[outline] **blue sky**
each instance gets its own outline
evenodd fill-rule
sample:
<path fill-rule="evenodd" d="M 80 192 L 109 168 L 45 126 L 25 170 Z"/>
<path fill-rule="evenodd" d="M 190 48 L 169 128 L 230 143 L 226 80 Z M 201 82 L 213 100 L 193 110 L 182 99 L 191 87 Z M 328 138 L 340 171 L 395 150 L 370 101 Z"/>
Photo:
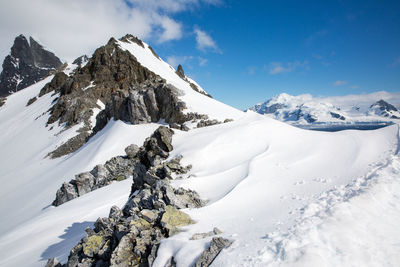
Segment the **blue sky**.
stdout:
<path fill-rule="evenodd" d="M 356 94 L 384 90 L 391 92 L 400 92 L 400 1 L 263 1 L 203 0 L 58 0 L 14 0 L 0 2 L 0 57 L 4 58 L 9 51 L 14 38 L 21 33 L 32 36 L 65 60 L 71 60 L 85 53 L 89 55 L 112 36 L 119 38 L 127 33 L 135 34 L 150 44 L 162 58 L 175 65 L 182 64 L 186 73 L 193 78 L 218 100 L 243 109 L 283 92 L 296 95 L 306 93 L 321 96 Z"/>
<path fill-rule="evenodd" d="M 341 95 L 382 90 L 400 92 L 400 2 L 396 1 L 225 1 L 218 5 L 206 6 L 178 14 L 173 18 L 184 23 L 184 33 L 182 39 L 160 44 L 152 44 L 163 58 L 172 58 L 171 63 L 181 63 L 186 71 L 217 99 L 242 109 L 280 93 L 299 94 L 308 93 L 318 96 Z M 214 41 L 216 47 L 209 47 L 202 50 L 196 48 L 195 27 L 207 33 Z"/>

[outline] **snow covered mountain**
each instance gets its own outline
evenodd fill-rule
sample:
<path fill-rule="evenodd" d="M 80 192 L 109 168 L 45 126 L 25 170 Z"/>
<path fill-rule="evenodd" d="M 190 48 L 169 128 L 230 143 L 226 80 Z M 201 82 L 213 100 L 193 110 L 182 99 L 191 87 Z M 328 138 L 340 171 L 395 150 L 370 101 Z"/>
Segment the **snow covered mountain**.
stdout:
<path fill-rule="evenodd" d="M 399 124 L 372 131 L 344 131 L 332 133 L 303 130 L 256 113 L 239 111 L 212 98 L 194 81 L 185 75 L 181 67 L 176 70 L 161 59 L 150 46 L 133 36 L 128 35 L 118 40 L 113 38 L 106 44 L 98 48 L 91 57 L 70 63 L 51 76 L 11 95 L 0 109 L 0 215 L 0 266 L 77 266 L 279 266 L 398 265 L 400 260 L 398 252 L 400 208 L 398 201 L 400 189 Z M 369 109 L 381 119 L 385 111 L 391 116 L 395 114 L 392 106 L 380 102 L 372 108 L 367 102 L 359 107 Z M 387 98 L 380 97 L 389 103 L 398 104 Z"/>
<path fill-rule="evenodd" d="M 37 42 L 31 37 L 28 38 L 21 34 L 20 36 L 16 37 L 10 53 L 4 60 L 2 67 L 2 71 L 0 75 L 0 97 L 4 97 L 12 93 L 16 92 L 41 80 L 47 76 L 62 65 L 60 59 Z"/>
<path fill-rule="evenodd" d="M 383 92 L 376 92 L 376 93 L 360 95 L 351 95 L 339 97 L 328 97 L 324 98 L 305 95 L 293 96 L 283 93 L 263 103 L 257 104 L 249 109 L 260 114 L 264 114 L 270 117 L 293 124 L 331 123 L 346 123 L 369 122 L 383 122 L 396 121 L 400 119 L 400 94 Z"/>

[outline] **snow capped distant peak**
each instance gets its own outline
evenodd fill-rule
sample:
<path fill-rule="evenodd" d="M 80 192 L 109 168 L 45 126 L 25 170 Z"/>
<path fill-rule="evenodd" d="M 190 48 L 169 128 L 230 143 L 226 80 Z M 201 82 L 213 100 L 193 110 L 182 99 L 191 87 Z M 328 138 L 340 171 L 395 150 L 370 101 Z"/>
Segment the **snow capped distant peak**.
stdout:
<path fill-rule="evenodd" d="M 389 103 L 381 99 L 372 105 L 371 105 L 370 109 L 372 113 L 382 116 L 387 117 L 394 119 L 400 119 L 400 112 L 396 107 Z"/>
<path fill-rule="evenodd" d="M 272 117 L 279 120 L 291 123 L 312 123 L 316 122 L 321 123 L 334 122 L 377 121 L 386 121 L 392 119 L 396 119 L 400 118 L 399 112 L 395 105 L 400 106 L 400 94 L 395 94 L 382 91 L 369 94 L 355 95 L 351 95 L 339 97 L 314 97 L 309 94 L 294 96 L 284 93 L 278 95 L 263 103 L 258 104 L 250 108 L 250 110 Z"/>

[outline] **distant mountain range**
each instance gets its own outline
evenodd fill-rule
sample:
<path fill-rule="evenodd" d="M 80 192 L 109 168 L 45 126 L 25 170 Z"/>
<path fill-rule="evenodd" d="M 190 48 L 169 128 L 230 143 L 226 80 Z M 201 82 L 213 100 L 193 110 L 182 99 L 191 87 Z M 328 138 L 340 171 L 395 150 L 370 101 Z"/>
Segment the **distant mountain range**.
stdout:
<path fill-rule="evenodd" d="M 283 93 L 255 106 L 248 109 L 258 113 L 263 114 L 278 120 L 293 124 L 335 123 L 377 122 L 387 122 L 400 120 L 400 94 L 381 91 L 370 94 L 353 95 L 334 97 L 314 97 L 308 94 L 295 96 Z"/>

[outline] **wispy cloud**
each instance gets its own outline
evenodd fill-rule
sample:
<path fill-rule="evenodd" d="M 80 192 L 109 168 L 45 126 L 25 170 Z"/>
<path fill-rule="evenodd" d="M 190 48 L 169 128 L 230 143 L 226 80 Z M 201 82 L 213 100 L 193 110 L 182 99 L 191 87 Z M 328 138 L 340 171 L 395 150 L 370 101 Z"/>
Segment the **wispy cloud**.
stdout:
<path fill-rule="evenodd" d="M 205 66 L 207 64 L 208 60 L 207 58 L 190 56 L 183 56 L 171 55 L 166 58 L 168 63 L 176 69 L 179 64 L 184 65 L 186 65 L 189 69 L 193 69 L 195 64 L 201 67 Z"/>
<path fill-rule="evenodd" d="M 318 60 L 322 60 L 323 58 L 324 57 L 318 54 L 312 54 L 312 57 Z"/>
<path fill-rule="evenodd" d="M 172 55 L 167 57 L 167 62 L 176 69 L 179 64 L 183 65 L 187 62 L 193 59 L 193 56 L 180 56 Z"/>
<path fill-rule="evenodd" d="M 358 89 L 360 87 L 357 85 L 353 85 L 349 87 L 352 89 Z"/>
<path fill-rule="evenodd" d="M 250 75 L 254 75 L 256 72 L 257 68 L 254 66 L 249 66 L 247 69 L 247 73 Z"/>
<path fill-rule="evenodd" d="M 333 85 L 336 86 L 340 86 L 345 85 L 349 82 L 341 80 L 338 80 L 334 82 Z"/>
<path fill-rule="evenodd" d="M 208 59 L 202 57 L 198 57 L 198 60 L 199 66 L 205 66 L 207 64 L 208 60 Z"/>
<path fill-rule="evenodd" d="M 181 39 L 182 35 L 182 27 L 181 23 L 179 23 L 168 17 L 163 17 L 161 18 L 160 19 L 160 25 L 162 29 L 162 31 L 157 41 L 160 43 L 166 42 L 168 41 Z"/>
<path fill-rule="evenodd" d="M 305 61 L 301 62 L 299 61 L 295 61 L 293 62 L 289 62 L 285 64 L 280 62 L 273 62 L 269 64 L 269 67 L 266 67 L 271 75 L 281 74 L 282 73 L 286 73 L 294 71 L 299 68 L 309 69 L 308 62 L 309 61 Z"/>
<path fill-rule="evenodd" d="M 396 67 L 396 66 L 400 65 L 400 57 L 399 57 L 395 59 L 391 65 L 392 67 Z"/>
<path fill-rule="evenodd" d="M 200 28 L 196 26 L 194 29 L 195 37 L 196 37 L 197 47 L 200 50 L 204 52 L 208 50 L 219 53 L 221 52 L 216 43 L 211 36 L 204 31 L 200 29 Z"/>
<path fill-rule="evenodd" d="M 328 33 L 328 31 L 324 29 L 317 31 L 313 33 L 306 38 L 304 42 L 308 46 L 312 45 L 315 41 L 327 35 Z"/>

